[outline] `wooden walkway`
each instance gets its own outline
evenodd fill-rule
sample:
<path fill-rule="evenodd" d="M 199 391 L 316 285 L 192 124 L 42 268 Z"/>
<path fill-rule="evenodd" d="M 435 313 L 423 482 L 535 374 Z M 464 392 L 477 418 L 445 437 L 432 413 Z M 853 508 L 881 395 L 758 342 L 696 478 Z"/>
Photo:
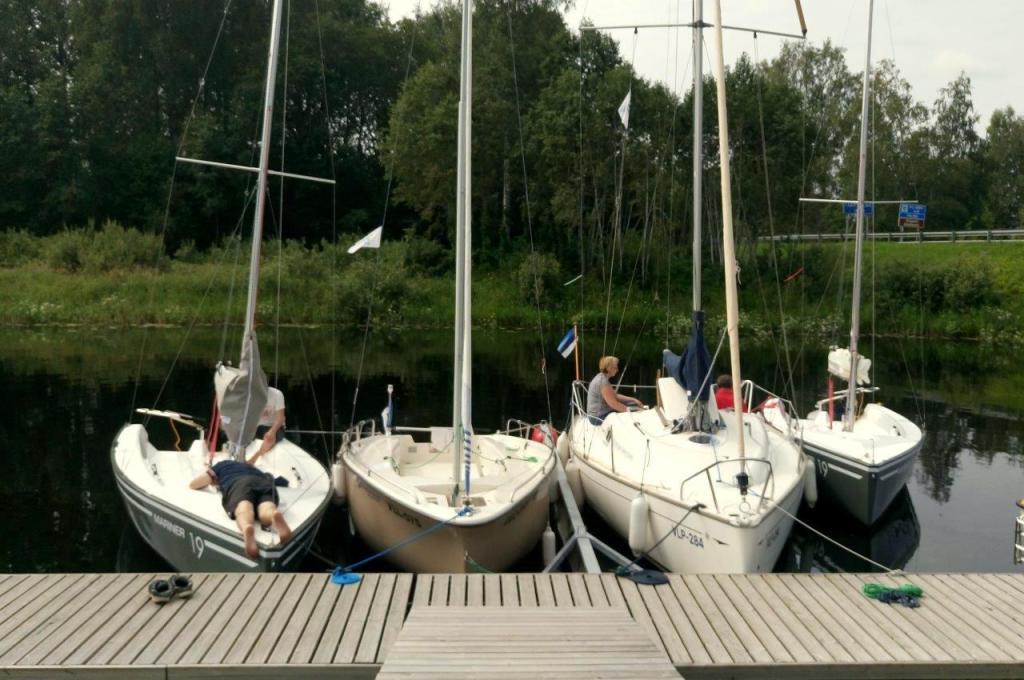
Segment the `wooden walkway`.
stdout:
<path fill-rule="evenodd" d="M 629 678 L 633 680 L 680 678 L 668 658 L 635 622 L 624 608 L 589 609 L 560 607 L 503 608 L 479 607 L 413 607 L 378 676 L 378 680 L 403 680 L 416 678 L 444 680 L 540 680 L 544 679 L 561 680 L 600 678 Z"/>
<path fill-rule="evenodd" d="M 926 593 L 919 610 L 886 605 L 865 598 L 859 591 L 864 580 L 897 585 L 897 580 L 876 576 L 817 574 L 671 576 L 667 586 L 639 586 L 609 574 L 555 574 L 449 575 L 368 574 L 357 586 L 332 586 L 326 574 L 235 575 L 195 574 L 196 592 L 192 599 L 160 606 L 149 603 L 145 588 L 154 575 L 130 574 L 0 575 L 0 677 L 106 677 L 197 678 L 206 676 L 375 678 L 400 632 L 410 607 L 624 609 L 685 678 L 750 677 L 910 678 L 925 677 L 1024 677 L 1024 574 L 912 574 L 903 579 L 921 586 Z"/>

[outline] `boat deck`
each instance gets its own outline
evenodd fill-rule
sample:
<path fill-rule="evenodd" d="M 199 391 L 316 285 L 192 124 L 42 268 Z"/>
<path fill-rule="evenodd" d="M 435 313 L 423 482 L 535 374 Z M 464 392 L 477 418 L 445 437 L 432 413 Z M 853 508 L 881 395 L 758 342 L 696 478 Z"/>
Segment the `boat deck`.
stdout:
<path fill-rule="evenodd" d="M 868 580 L 897 585 L 897 580 L 885 576 L 840 574 L 672 575 L 666 586 L 640 586 L 610 574 L 536 574 L 454 575 L 367 574 L 359 585 L 334 587 L 326 574 L 196 574 L 194 597 L 160 606 L 149 602 L 145 588 L 154 575 L 145 574 L 0 575 L 0 677 L 72 677 L 195 678 L 216 676 L 373 678 L 389 660 L 408 617 L 421 630 L 432 627 L 452 636 L 473 631 L 472 625 L 450 626 L 445 617 L 478 616 L 480 608 L 506 609 L 494 621 L 536 610 L 531 616 L 551 616 L 552 610 L 586 610 L 597 620 L 626 611 L 653 645 L 686 678 L 752 677 L 803 678 L 1024 677 L 1024 574 L 913 574 L 899 579 L 920 585 L 926 593 L 918 610 L 882 604 L 862 596 L 859 586 Z M 563 648 L 567 658 L 582 657 L 587 651 L 568 641 Z M 547 623 L 551 641 L 559 641 L 557 627 Z"/>

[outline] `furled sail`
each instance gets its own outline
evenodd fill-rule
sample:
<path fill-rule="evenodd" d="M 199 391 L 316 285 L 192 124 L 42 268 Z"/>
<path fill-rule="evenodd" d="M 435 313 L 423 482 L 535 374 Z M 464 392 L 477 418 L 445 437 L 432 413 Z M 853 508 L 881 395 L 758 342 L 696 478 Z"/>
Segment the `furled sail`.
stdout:
<path fill-rule="evenodd" d="M 255 331 L 250 331 L 244 339 L 238 368 L 218 363 L 215 373 L 214 382 L 221 422 L 220 427 L 229 439 L 229 449 L 234 456 L 254 439 L 261 411 L 266 407 L 268 390 L 267 378 L 261 366 L 258 346 Z"/>
<path fill-rule="evenodd" d="M 843 348 L 833 347 L 828 355 L 828 369 L 830 373 L 846 381 L 850 382 L 851 353 L 849 349 Z M 857 362 L 857 385 L 871 384 L 870 375 L 871 360 L 864 356 L 860 355 Z"/>

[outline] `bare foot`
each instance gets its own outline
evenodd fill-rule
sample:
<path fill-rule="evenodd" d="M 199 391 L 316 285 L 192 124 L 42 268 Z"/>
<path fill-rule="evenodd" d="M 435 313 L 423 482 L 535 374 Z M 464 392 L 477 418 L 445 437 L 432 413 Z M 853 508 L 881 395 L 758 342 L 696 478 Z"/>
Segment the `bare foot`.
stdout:
<path fill-rule="evenodd" d="M 275 510 L 272 516 L 273 525 L 278 535 L 280 543 L 286 543 L 291 537 L 292 533 L 284 518 L 283 514 L 279 511 Z"/>
<path fill-rule="evenodd" d="M 259 554 L 258 546 L 255 539 L 255 531 L 254 526 L 250 525 L 243 530 L 243 534 L 245 545 L 245 551 L 248 557 L 255 559 L 258 558 Z"/>

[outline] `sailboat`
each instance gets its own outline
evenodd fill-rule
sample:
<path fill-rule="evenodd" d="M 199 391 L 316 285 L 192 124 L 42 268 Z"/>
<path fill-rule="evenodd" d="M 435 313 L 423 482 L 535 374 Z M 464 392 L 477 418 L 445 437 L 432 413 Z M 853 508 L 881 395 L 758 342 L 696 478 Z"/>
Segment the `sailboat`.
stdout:
<path fill-rule="evenodd" d="M 873 387 L 861 387 L 870 383 L 870 360 L 858 352 L 860 317 L 865 201 L 868 108 L 870 91 L 873 0 L 869 1 L 866 66 L 863 77 L 851 324 L 849 348 L 833 348 L 828 355 L 828 373 L 847 381 L 847 389 L 836 392 L 816 403 L 815 408 L 800 424 L 804 451 L 814 460 L 822 496 L 834 501 L 863 523 L 870 526 L 883 514 L 909 479 L 922 443 L 922 431 L 911 420 L 878 403 L 861 404 L 864 396 L 878 390 Z M 778 408 L 767 413 L 778 422 L 786 417 Z"/>
<path fill-rule="evenodd" d="M 385 412 L 380 433 L 374 420 L 356 424 L 343 439 L 336 466 L 349 506 L 350 518 L 357 532 L 374 550 L 387 551 L 390 560 L 408 571 L 458 573 L 479 569 L 499 571 L 513 564 L 537 543 L 547 523 L 551 478 L 556 464 L 553 446 L 529 439 L 530 427 L 524 424 L 494 434 L 476 435 L 472 427 L 471 214 L 472 0 L 463 0 L 458 128 L 456 277 L 453 421 L 452 427 L 392 427 L 390 406 Z"/>
<path fill-rule="evenodd" d="M 261 411 L 267 403 L 267 378 L 261 367 L 255 324 L 260 257 L 269 166 L 270 136 L 282 14 L 281 0 L 274 1 L 269 49 L 260 162 L 258 172 L 258 191 L 253 228 L 247 306 L 239 366 L 217 365 L 214 377 L 220 425 L 229 440 L 225 448 L 216 452 L 216 432 L 207 440 L 207 429 L 193 417 L 175 411 L 138 409 L 140 413 L 191 428 L 197 435 L 186 450 L 159 450 L 151 444 L 145 424 L 128 423 L 119 431 L 111 447 L 111 460 L 117 485 L 133 523 L 147 543 L 178 571 L 273 571 L 295 568 L 309 549 L 331 497 L 331 479 L 322 465 L 311 455 L 285 438 L 257 460 L 257 468 L 287 482 L 278 488 L 278 507 L 293 534 L 283 542 L 277 532 L 257 526 L 254 534 L 259 554 L 253 558 L 246 552 L 242 532 L 222 507 L 221 494 L 209 488 L 193 491 L 188 483 L 220 460 L 252 458 L 261 445 L 253 440 Z M 215 166 L 220 164 L 204 161 L 190 161 Z"/>
<path fill-rule="evenodd" d="M 674 573 L 743 573 L 771 571 L 788 536 L 804 492 L 808 463 L 792 440 L 794 429 L 771 427 L 760 413 L 719 411 L 710 395 L 711 359 L 703 337 L 704 315 L 701 305 L 702 109 L 702 30 L 704 26 L 702 0 L 695 0 L 693 21 L 694 163 L 693 331 L 683 357 L 664 350 L 665 375 L 657 380 L 658 405 L 652 409 L 610 414 L 599 424 L 593 424 L 586 411 L 586 383 L 575 382 L 569 448 L 580 474 L 585 501 L 619 533 L 628 537 L 631 550 Z M 720 11 L 716 26 L 722 185 L 723 241 L 734 404 L 749 403 L 757 386 L 741 382 L 738 336 L 738 310 L 729 180 L 728 131 L 725 118 L 725 93 Z"/>

